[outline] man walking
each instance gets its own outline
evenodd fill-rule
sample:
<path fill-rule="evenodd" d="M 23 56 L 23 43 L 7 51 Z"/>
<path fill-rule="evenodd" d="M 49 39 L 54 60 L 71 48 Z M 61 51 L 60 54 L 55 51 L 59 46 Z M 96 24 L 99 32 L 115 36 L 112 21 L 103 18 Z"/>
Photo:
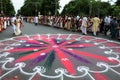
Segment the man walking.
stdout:
<path fill-rule="evenodd" d="M 34 21 L 34 22 L 37 27 L 38 23 L 38 16 L 35 16 Z"/>
<path fill-rule="evenodd" d="M 93 35 L 96 36 L 99 28 L 100 20 L 97 16 L 97 14 L 92 20 L 93 24 L 92 27 Z"/>
<path fill-rule="evenodd" d="M 104 20 L 104 33 L 106 37 L 107 33 L 110 29 L 110 24 L 111 20 L 110 16 L 106 16 Z"/>
<path fill-rule="evenodd" d="M 13 35 L 15 35 L 15 33 L 16 27 L 14 23 L 16 19 L 17 18 L 13 15 L 11 19 L 11 23 L 13 31 Z"/>
<path fill-rule="evenodd" d="M 119 25 L 116 17 L 115 16 L 111 22 L 111 26 L 110 24 L 111 28 L 111 37 L 112 39 L 116 39 L 117 37 L 117 30 L 119 27 Z"/>

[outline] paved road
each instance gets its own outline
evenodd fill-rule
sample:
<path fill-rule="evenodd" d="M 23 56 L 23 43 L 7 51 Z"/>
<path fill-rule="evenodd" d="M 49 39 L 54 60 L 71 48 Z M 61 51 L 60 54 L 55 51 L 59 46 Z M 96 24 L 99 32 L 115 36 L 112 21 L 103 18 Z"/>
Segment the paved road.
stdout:
<path fill-rule="evenodd" d="M 81 32 L 74 32 L 61 29 L 53 27 L 46 26 L 42 25 L 38 25 L 36 26 L 33 24 L 24 22 L 24 28 L 23 26 L 22 31 L 23 35 L 27 34 L 28 35 L 40 33 L 38 34 L 50 34 L 48 33 L 53 34 L 60 34 L 58 33 L 63 34 L 80 34 L 81 36 Z M 7 38 L 16 37 L 11 34 L 13 34 L 12 31 L 13 33 L 11 26 L 6 29 L 8 30 L 6 30 L 1 33 L 0 34 L 0 40 L 2 40 Z M 109 38 L 102 35 L 104 34 L 99 34 L 98 38 L 99 37 L 106 38 L 108 39 Z M 88 35 L 91 35 L 89 32 Z"/>
<path fill-rule="evenodd" d="M 47 26 L 40 25 L 36 26 L 33 25 L 35 24 L 25 23 L 24 21 L 24 26 L 22 29 L 23 37 L 18 37 L 14 36 L 11 27 L 8 27 L 7 30 L 3 31 L 0 35 L 0 40 L 3 40 L 8 38 L 15 37 L 14 39 L 10 40 L 9 39 L 0 43 L 0 80 L 120 80 L 120 63 L 118 63 L 120 59 L 120 52 L 119 48 L 120 44 L 117 42 L 112 42 L 105 39 L 100 39 L 95 37 L 89 36 L 85 36 L 83 37 L 80 32 L 74 32 Z M 77 35 L 72 35 L 73 38 L 82 38 L 82 40 L 61 40 L 53 39 L 49 40 L 45 38 L 44 39 L 45 35 L 42 35 L 43 39 L 42 40 L 36 39 L 38 40 L 32 40 L 26 39 L 26 36 L 24 38 L 24 35 L 33 35 L 34 34 L 79 34 Z M 40 36 L 36 35 L 34 36 L 30 36 L 28 37 L 35 38 L 40 38 L 38 37 Z M 69 74 L 65 74 L 67 73 L 60 68 L 64 68 L 63 67 L 67 70 Z M 109 53 L 112 51 L 110 50 L 113 50 L 117 52 L 117 54 L 113 53 Z M 36 67 L 41 65 L 45 67 L 47 69 L 46 70 L 42 67 Z M 102 34 L 98 35 L 103 38 L 106 38 Z M 23 63 L 18 62 L 24 62 L 28 65 L 24 66 Z M 15 66 L 16 61 L 20 65 Z M 14 59 L 12 58 L 16 59 L 11 64 L 11 61 Z M 61 36 L 65 38 L 66 35 Z M 18 79 L 11 79 L 13 78 L 20 78 Z M 25 41 L 21 42 L 21 40 L 25 40 Z M 111 58 L 113 60 L 111 60 L 107 58 Z M 13 44 L 9 46 L 8 45 L 8 44 Z M 43 73 L 45 72 L 43 71 L 47 71 L 48 72 Z M 42 73 L 46 75 L 44 75 L 40 74 Z M 56 39 L 59 36 L 57 35 Z M 6 59 L 5 55 L 6 56 L 8 57 Z M 91 69 L 89 71 L 88 67 L 89 68 Z M 68 39 L 69 35 L 67 35 Z M 56 73 L 54 72 L 56 69 Z M 52 36 L 55 37 L 55 36 L 56 35 Z M 107 46 L 107 48 L 104 47 Z M 4 51 L 8 50 L 7 51 L 7 52 Z M 9 52 L 10 54 L 7 53 Z M 45 76 L 48 75 L 50 76 Z"/>
<path fill-rule="evenodd" d="M 66 34 L 80 34 L 76 32 L 72 32 L 61 29 L 51 27 L 40 25 L 36 26 L 33 24 L 24 22 L 24 28 L 23 26 L 22 31 L 23 35 L 28 34 L 26 35 L 34 34 L 38 34 L 36 33 L 43 34 L 50 34 L 48 33 L 53 34 L 59 34 L 57 33 Z M 14 37 L 12 34 L 12 30 L 11 26 L 6 29 L 8 30 L 6 30 L 1 33 L 0 34 L 0 39 L 2 40 L 8 38 Z"/>

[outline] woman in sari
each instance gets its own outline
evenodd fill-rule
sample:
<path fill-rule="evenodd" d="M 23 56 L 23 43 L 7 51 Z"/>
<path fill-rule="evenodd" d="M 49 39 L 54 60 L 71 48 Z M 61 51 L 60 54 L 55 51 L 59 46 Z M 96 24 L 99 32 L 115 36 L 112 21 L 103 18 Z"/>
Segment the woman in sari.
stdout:
<path fill-rule="evenodd" d="M 15 35 L 17 36 L 22 34 L 21 29 L 22 25 L 22 21 L 19 16 L 17 16 L 15 22 L 14 23 L 16 26 Z"/>

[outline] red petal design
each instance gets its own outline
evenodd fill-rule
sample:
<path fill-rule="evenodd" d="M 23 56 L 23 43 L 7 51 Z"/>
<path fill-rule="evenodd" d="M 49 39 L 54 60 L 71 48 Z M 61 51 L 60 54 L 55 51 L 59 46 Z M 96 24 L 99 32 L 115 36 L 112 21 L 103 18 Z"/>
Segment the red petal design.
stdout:
<path fill-rule="evenodd" d="M 40 48 L 20 48 L 8 50 L 8 52 L 12 52 L 10 53 L 14 52 L 18 52 L 23 51 L 24 52 L 33 50 L 37 49 L 39 49 L 37 50 L 42 49 L 47 47 L 41 47 L 43 48 L 38 47 Z"/>
<path fill-rule="evenodd" d="M 60 50 L 59 49 L 55 49 L 56 54 L 57 54 L 60 59 L 61 62 L 67 70 L 71 75 L 75 75 L 76 73 L 75 69 L 74 71 L 74 66 L 67 56 Z"/>
<path fill-rule="evenodd" d="M 83 56 L 89 57 L 95 59 L 97 59 L 108 62 L 111 62 L 109 59 L 103 56 L 99 55 L 91 54 L 93 53 L 84 52 L 76 50 L 66 50 L 71 52 L 74 53 L 79 54 Z"/>
<path fill-rule="evenodd" d="M 93 44 L 70 44 L 72 45 L 68 45 L 64 47 L 78 47 L 76 48 L 83 47 L 87 47 L 96 46 Z"/>
<path fill-rule="evenodd" d="M 16 62 L 21 62 L 31 59 L 33 59 L 41 55 L 41 54 L 50 52 L 52 49 L 53 48 L 47 48 L 47 49 L 42 51 L 36 52 L 26 56 L 20 58 L 15 61 Z"/>
<path fill-rule="evenodd" d="M 106 76 L 99 73 L 94 73 L 95 80 L 111 80 L 107 78 L 109 77 L 106 77 Z"/>
<path fill-rule="evenodd" d="M 71 43 L 75 41 L 76 40 L 70 40 L 66 41 L 63 43 L 59 45 L 61 46 L 65 46 L 63 45 L 69 44 L 69 41 Z"/>

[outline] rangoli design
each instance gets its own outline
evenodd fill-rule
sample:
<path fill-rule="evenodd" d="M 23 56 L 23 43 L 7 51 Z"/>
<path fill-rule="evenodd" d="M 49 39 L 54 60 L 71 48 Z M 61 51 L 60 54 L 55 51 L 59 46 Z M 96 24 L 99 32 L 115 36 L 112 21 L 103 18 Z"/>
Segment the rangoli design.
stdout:
<path fill-rule="evenodd" d="M 91 36 L 86 36 L 75 34 L 37 34 L 33 35 L 27 35 L 16 37 L 11 38 L 1 41 L 0 42 L 0 80 L 120 80 L 120 43 L 113 41 L 95 37 Z"/>

